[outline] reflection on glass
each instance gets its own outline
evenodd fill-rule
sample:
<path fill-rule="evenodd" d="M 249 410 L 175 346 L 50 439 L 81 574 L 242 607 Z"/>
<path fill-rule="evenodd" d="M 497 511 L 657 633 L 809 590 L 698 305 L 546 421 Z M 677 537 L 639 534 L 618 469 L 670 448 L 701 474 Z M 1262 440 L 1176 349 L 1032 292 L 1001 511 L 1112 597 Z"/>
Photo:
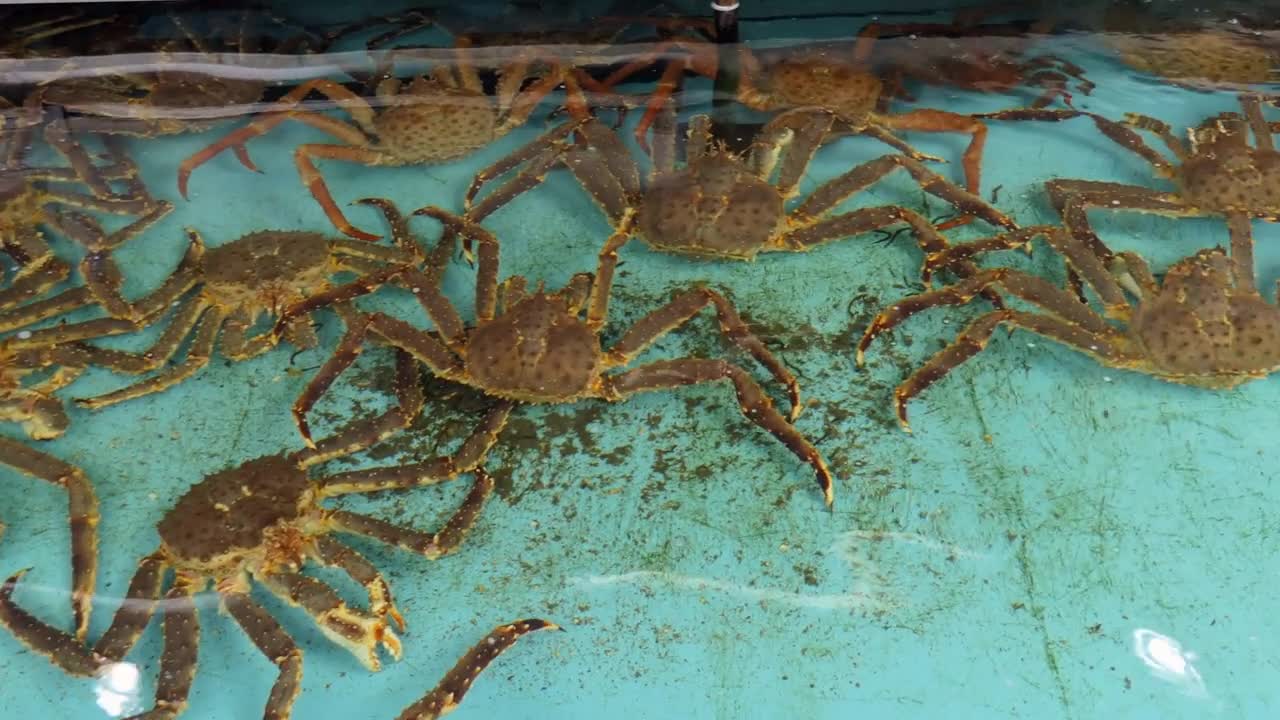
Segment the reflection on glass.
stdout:
<path fill-rule="evenodd" d="M 1139 628 L 1134 631 L 1134 652 L 1148 667 L 1154 676 L 1179 687 L 1182 692 L 1190 696 L 1203 698 L 1208 696 L 1207 689 L 1200 674 L 1193 664 L 1197 657 L 1193 652 L 1185 651 L 1177 640 L 1149 629 Z"/>
<path fill-rule="evenodd" d="M 107 664 L 99 671 L 95 691 L 98 706 L 111 717 L 120 717 L 134 714 L 142 710 L 139 694 L 140 680 L 140 670 L 136 664 L 124 662 Z"/>

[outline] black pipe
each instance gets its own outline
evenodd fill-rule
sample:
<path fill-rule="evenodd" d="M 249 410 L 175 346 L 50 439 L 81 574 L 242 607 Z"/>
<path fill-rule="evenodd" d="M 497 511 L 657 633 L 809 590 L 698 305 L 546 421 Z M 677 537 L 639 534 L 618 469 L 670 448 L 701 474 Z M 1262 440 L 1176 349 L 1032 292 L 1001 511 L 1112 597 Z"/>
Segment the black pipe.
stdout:
<path fill-rule="evenodd" d="M 728 139 L 739 135 L 734 113 L 740 78 L 739 46 L 740 40 L 738 21 L 740 3 L 736 0 L 712 0 L 711 5 L 714 15 L 715 39 L 718 55 L 717 72 L 714 80 L 711 117 L 713 134 L 718 137 Z"/>

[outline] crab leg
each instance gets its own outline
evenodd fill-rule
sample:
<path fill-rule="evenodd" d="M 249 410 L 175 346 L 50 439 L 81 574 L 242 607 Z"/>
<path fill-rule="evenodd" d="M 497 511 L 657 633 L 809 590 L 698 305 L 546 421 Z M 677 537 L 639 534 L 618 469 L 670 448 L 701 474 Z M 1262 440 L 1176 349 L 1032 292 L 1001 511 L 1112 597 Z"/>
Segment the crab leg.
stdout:
<path fill-rule="evenodd" d="M 58 314 L 57 307 L 78 307 L 91 301 L 91 294 L 84 288 L 69 290 L 59 296 L 70 296 L 69 300 L 62 300 L 55 302 L 56 298 L 47 298 L 18 307 L 26 299 L 40 296 L 56 285 L 66 280 L 70 275 L 71 266 L 51 254 L 35 262 L 24 266 L 13 279 L 9 286 L 0 291 L 0 308 L 11 308 L 0 316 L 0 324 L 8 323 L 8 327 L 1 327 L 0 331 L 18 328 Z"/>
<path fill-rule="evenodd" d="M 341 372 L 354 363 L 364 349 L 370 319 L 368 315 L 355 318 L 333 352 L 295 401 L 292 408 L 292 412 L 297 428 L 308 448 L 315 448 L 306 414 L 320 397 L 330 388 Z"/>
<path fill-rule="evenodd" d="M 727 299 L 708 288 L 697 288 L 683 293 L 664 306 L 639 319 L 608 351 L 608 362 L 614 366 L 620 366 L 631 361 L 659 338 L 689 321 L 708 305 L 714 306 L 722 334 L 731 342 L 750 354 L 767 369 L 779 383 L 786 387 L 791 407 L 789 419 L 793 423 L 802 410 L 798 385 L 794 376 L 750 329 Z"/>
<path fill-rule="evenodd" d="M 1051 202 L 1062 218 L 1064 224 L 1075 240 L 1086 248 L 1086 254 L 1094 258 L 1088 263 L 1110 262 L 1114 254 L 1093 230 L 1087 216 L 1087 209 L 1092 208 L 1121 209 L 1170 217 L 1198 216 L 1199 212 L 1187 206 L 1177 194 L 1157 191 L 1148 188 L 1108 182 L 1058 179 L 1046 182 L 1045 187 Z M 1121 294 L 1103 298 L 1105 303 L 1114 308 L 1125 303 Z M 1100 276 L 1086 278 L 1099 290 Z M 1073 273 L 1069 278 L 1073 285 L 1079 286 Z"/>
<path fill-rule="evenodd" d="M 57 346 L 59 350 L 66 349 L 83 358 L 83 363 L 108 369 L 114 372 L 136 375 L 152 371 L 164 365 L 176 352 L 179 346 L 207 308 L 200 301 L 192 301 L 183 305 L 153 345 L 148 350 L 138 353 L 98 347 L 89 343 L 77 342 Z"/>
<path fill-rule="evenodd" d="M 1254 136 L 1256 150 L 1269 153 L 1275 150 L 1275 146 L 1269 123 L 1262 114 L 1261 99 L 1257 94 L 1241 94 L 1239 100 Z"/>
<path fill-rule="evenodd" d="M 677 110 L 668 103 L 656 117 L 652 127 L 652 135 L 654 139 L 650 154 L 651 160 L 651 169 L 648 177 L 650 181 L 667 174 L 674 172 L 676 159 L 677 127 Z M 686 147 L 686 155 L 690 149 Z M 623 157 L 630 158 L 624 153 Z"/>
<path fill-rule="evenodd" d="M 136 320 L 138 314 L 132 305 L 125 300 L 122 294 L 123 276 L 111 257 L 112 250 L 132 237 L 144 231 L 170 212 L 173 207 L 171 203 L 161 202 L 150 212 L 132 223 L 108 235 L 94 218 L 78 213 L 68 213 L 57 219 L 50 218 L 50 224 L 63 234 L 75 240 L 89 250 L 80 264 L 81 274 L 94 299 L 112 317 Z"/>
<path fill-rule="evenodd" d="M 633 394 L 728 379 L 733 383 L 741 410 L 748 420 L 772 434 L 799 458 L 813 467 L 826 505 L 832 507 L 834 500 L 833 480 L 829 470 L 817 449 L 779 413 L 757 382 L 744 370 L 723 360 L 696 358 L 684 358 L 651 363 L 619 374 L 602 378 L 598 390 L 599 396 L 609 401 L 619 401 Z"/>
<path fill-rule="evenodd" d="M 480 200 L 478 204 L 472 205 L 472 197 L 488 178 L 481 177 L 492 169 L 496 172 L 506 172 L 497 166 L 483 170 L 476 175 L 464 203 L 464 209 L 468 217 L 478 222 L 484 219 L 519 195 L 541 184 L 550 170 L 563 159 L 568 148 L 560 141 L 568 132 L 562 134 L 558 131 L 572 131 L 572 126 L 565 125 L 552 132 L 551 137 L 540 138 L 516 153 L 530 155 L 529 162 L 516 176 L 505 182 L 494 191 Z M 464 245 L 464 251 L 469 255 L 471 251 L 469 239 Z"/>
<path fill-rule="evenodd" d="M 426 486 L 454 479 L 459 475 L 476 470 L 495 444 L 513 408 L 513 403 L 503 401 L 490 411 L 482 422 L 455 453 L 441 456 L 422 462 L 398 466 L 372 468 L 347 472 L 331 476 L 320 481 L 320 497 L 331 497 L 346 494 L 376 492 Z"/>
<path fill-rule="evenodd" d="M 718 62 L 712 45 L 695 43 L 676 39 L 657 43 L 649 53 L 621 67 L 600 83 L 603 87 L 611 90 L 629 76 L 661 59 L 667 61 L 656 87 L 646 104 L 646 109 L 634 132 L 634 137 L 641 148 L 648 154 L 649 148 L 646 133 L 680 87 L 683 74 L 687 71 L 712 78 L 716 75 Z M 671 53 L 673 49 L 683 51 L 683 54 Z"/>
<path fill-rule="evenodd" d="M 65 158 L 71 166 L 75 174 L 92 192 L 95 197 L 111 197 L 113 193 L 107 181 L 98 172 L 84 148 L 72 140 L 65 122 L 59 115 L 55 115 L 45 126 L 43 135 L 46 142 Z"/>
<path fill-rule="evenodd" d="M 125 598 L 117 610 L 110 625 L 94 646 L 94 653 L 110 661 L 121 661 L 136 644 L 148 625 L 154 612 L 158 606 L 167 563 L 162 552 L 158 551 L 139 560 L 136 571 L 126 591 Z"/>
<path fill-rule="evenodd" d="M 987 126 L 982 122 L 966 115 L 931 109 L 918 109 L 903 114 L 885 115 L 877 115 L 874 120 L 888 127 L 900 131 L 955 132 L 969 134 L 972 138 L 962 157 L 962 163 L 965 179 L 965 188 L 971 193 L 976 194 L 980 193 L 980 179 L 982 154 L 988 131 Z M 888 143 L 898 149 L 899 145 Z"/>
<path fill-rule="evenodd" d="M 1122 124 L 1096 114 L 1073 110 L 1021 108 L 973 115 L 974 118 L 985 120 L 1034 121 L 1059 122 L 1078 117 L 1089 117 L 1104 136 L 1150 163 L 1161 177 L 1171 177 L 1174 171 L 1169 161 L 1151 148 L 1132 128 L 1146 129 L 1157 134 L 1181 162 L 1187 157 L 1187 150 L 1173 135 L 1168 125 L 1156 119 L 1132 114 L 1126 115 L 1126 123 Z"/>
<path fill-rule="evenodd" d="M 0 624 L 7 628 L 21 643 L 68 673 L 79 676 L 92 676 L 104 663 L 122 660 L 137 642 L 148 624 L 157 605 L 166 566 L 159 552 L 141 559 L 124 598 L 107 630 L 91 650 L 87 649 L 72 636 L 48 625 L 14 603 L 12 599 L 13 591 L 26 570 L 13 574 L 0 587 Z"/>
<path fill-rule="evenodd" d="M 479 244 L 475 298 L 475 312 L 477 321 L 482 323 L 493 319 L 496 312 L 499 263 L 499 245 L 496 236 L 472 220 L 455 215 L 437 207 L 429 206 L 414 211 L 413 215 L 425 215 L 436 219 L 449 229 L 460 231 L 465 237 L 475 240 Z"/>
<path fill-rule="evenodd" d="M 392 232 L 392 248 L 366 243 L 358 243 L 343 239 L 330 240 L 330 247 L 348 256 L 400 264 L 414 264 L 421 259 L 422 250 L 410 231 L 407 218 L 402 214 L 393 202 L 384 198 L 368 197 L 355 200 L 354 204 L 363 205 L 376 208 L 384 215 Z"/>
<path fill-rule="evenodd" d="M 221 595 L 224 607 L 264 656 L 278 667 L 278 676 L 272 687 L 263 717 L 270 718 L 288 718 L 299 691 L 302 674 L 302 653 L 293 640 L 273 617 L 247 594 L 238 592 L 232 592 Z"/>
<path fill-rule="evenodd" d="M 221 352 L 227 359 L 238 362 L 256 357 L 271 350 L 277 346 L 281 337 L 298 349 L 310 349 L 318 343 L 314 330 L 308 322 L 306 317 L 296 317 L 282 326 L 280 333 L 266 332 L 248 338 L 254 320 L 251 312 L 244 308 L 240 308 L 229 315 L 223 323 L 220 344 Z"/>
<path fill-rule="evenodd" d="M 348 318 L 349 329 L 330 358 L 308 384 L 293 406 L 295 422 L 308 447 L 308 451 L 314 451 L 318 456 L 299 461 L 306 465 L 321 461 L 319 457 L 328 458 L 332 453 L 347 454 L 345 443 L 354 442 L 372 444 L 387 434 L 410 424 L 425 402 L 418 379 L 415 359 L 406 351 L 397 348 L 395 391 L 397 395 L 397 405 L 372 422 L 367 431 L 362 428 L 368 423 L 356 423 L 334 437 L 317 444 L 312 439 L 306 414 L 342 371 L 349 367 L 362 351 L 371 317 L 351 314 Z M 353 439 L 362 437 L 366 432 L 376 439 L 370 441 Z"/>
<path fill-rule="evenodd" d="M 228 148 L 241 147 L 248 141 L 265 133 L 286 120 L 299 118 L 301 114 L 289 112 L 298 106 L 313 90 L 321 93 L 347 111 L 360 129 L 373 136 L 373 110 L 366 101 L 337 82 L 321 78 L 306 81 L 275 103 L 271 112 L 240 129 L 227 134 L 223 138 L 184 160 L 179 166 L 178 177 L 178 189 L 185 199 L 188 178 L 195 169 Z M 344 135 L 350 136 L 349 132 L 356 132 L 355 128 L 344 125 Z M 367 144 L 367 139 L 361 135 L 360 144 Z"/>
<path fill-rule="evenodd" d="M 994 311 L 979 317 L 967 326 L 953 343 L 935 355 L 895 390 L 895 400 L 897 416 L 903 429 L 910 432 L 906 408 L 907 402 L 955 368 L 984 349 L 997 326 L 1005 323 L 1062 343 L 1094 357 L 1108 366 L 1124 368 L 1136 366 L 1142 360 L 1124 355 L 1122 338 L 1100 336 L 1056 317 L 1005 309 Z"/>
<path fill-rule="evenodd" d="M 25 646 L 33 652 L 44 656 L 67 673 L 78 676 L 92 676 L 101 664 L 102 659 L 84 648 L 73 636 L 47 625 L 13 602 L 12 594 L 17 584 L 28 570 L 24 569 L 7 578 L 0 588 L 0 622 Z"/>
<path fill-rule="evenodd" d="M 78 398 L 74 401 L 79 405 L 91 409 L 100 409 L 107 406 L 150 394 L 160 392 L 185 380 L 207 365 L 212 355 L 225 314 L 219 308 L 209 308 L 198 321 L 194 338 L 184 361 L 138 383 L 101 395 L 88 398 Z"/>
<path fill-rule="evenodd" d="M 388 584 L 376 567 L 357 551 L 332 537 L 322 535 L 315 539 L 315 554 L 318 561 L 324 565 L 341 569 L 351 578 L 365 588 L 369 600 L 371 612 L 380 617 L 391 616 L 402 633 L 406 627 L 403 618 L 396 607 Z"/>
<path fill-rule="evenodd" d="M 131 304 L 137 320 L 118 318 L 102 318 L 71 324 L 64 324 L 33 331 L 29 337 L 11 340 L 15 347 L 44 346 L 137 331 L 143 323 L 158 315 L 175 302 L 195 284 L 197 268 L 204 246 L 193 232 L 193 243 L 177 269 L 152 293 Z M 0 314 L 0 332 L 19 328 L 27 324 L 68 312 L 81 307 L 93 298 L 88 288 L 77 288 L 48 299 L 29 304 L 15 311 Z"/>
<path fill-rule="evenodd" d="M 489 166 L 477 172 L 464 197 L 464 208 L 470 216 L 473 201 L 482 186 L 495 178 L 500 177 L 520 165 L 542 154 L 545 150 L 559 148 L 558 143 L 569 136 L 581 123 L 577 121 L 563 123 L 548 131 L 516 151 L 505 156 Z M 483 215 L 476 219 L 483 219 Z"/>
<path fill-rule="evenodd" d="M 771 249 L 797 251 L 809 250 L 818 245 L 837 239 L 861 234 L 903 222 L 911 227 L 922 250 L 927 254 L 946 247 L 947 243 L 928 220 L 914 211 L 898 206 L 881 206 L 879 207 L 861 208 L 824 219 L 816 223 L 803 226 L 779 237 L 776 245 L 771 245 Z"/>
<path fill-rule="evenodd" d="M 598 256 L 596 275 L 591 285 L 587 317 L 587 326 L 597 334 L 605 325 L 608 314 L 608 307 L 618 260 L 618 252 L 631 238 L 634 213 L 627 210 L 628 214 L 622 225 L 606 242 Z"/>
<path fill-rule="evenodd" d="M 79 468 L 16 441 L 0 437 L 0 461 L 25 474 L 61 487 L 67 492 L 70 533 L 73 588 L 71 599 L 75 623 L 75 639 L 83 642 L 88 630 L 97 568 L 98 526 L 100 519 L 96 495 L 87 477 Z"/>
<path fill-rule="evenodd" d="M 968 262 L 972 258 L 989 252 L 1022 248 L 1028 252 L 1031 241 L 1040 236 L 1049 237 L 1062 231 L 1056 226 L 1041 225 L 1021 228 L 1013 231 L 952 246 L 939 234 L 935 234 L 928 244 L 921 244 L 925 254 L 925 259 L 922 265 L 922 281 L 928 288 L 932 281 L 932 275 L 940 269 L 950 268 L 958 271 L 963 275 L 971 275 L 979 271 L 976 266 Z"/>
<path fill-rule="evenodd" d="M 463 373 L 463 367 L 461 361 L 450 353 L 447 347 L 430 335 L 397 318 L 375 313 L 370 330 L 387 342 L 403 350 L 430 368 L 433 373 L 447 380 L 461 380 Z"/>
<path fill-rule="evenodd" d="M 559 160 L 571 171 L 612 223 L 617 223 L 640 189 L 639 170 L 618 137 L 590 119 L 576 126 L 586 141 L 585 146 L 568 147 L 564 143 L 544 142 L 547 136 L 536 140 L 515 153 L 529 159 L 528 165 L 519 173 L 474 205 L 467 202 L 466 218 L 478 223 L 520 195 L 544 181 L 547 173 Z M 468 194 L 468 198 L 474 195 L 483 183 L 507 170 L 501 162 L 492 168 L 494 174 L 486 175 L 488 169 L 477 175 Z M 471 245 L 469 237 L 464 243 L 464 252 L 470 255 Z M 576 127 L 571 125 L 559 129 Z"/>
<path fill-rule="evenodd" d="M 1257 293 L 1253 256 L 1254 246 L 1252 231 L 1252 220 L 1246 213 L 1231 212 L 1226 214 L 1231 243 L 1231 261 L 1235 267 L 1234 275 L 1237 293 Z"/>
<path fill-rule="evenodd" d="M 372 148 L 346 145 L 304 144 L 295 149 L 295 161 L 302 180 L 321 207 L 332 224 L 342 233 L 357 239 L 371 242 L 378 240 L 380 236 L 362 231 L 350 224 L 333 198 L 312 159 L 331 159 L 371 166 L 398 164 L 391 156 Z"/>
<path fill-rule="evenodd" d="M 1135 133 L 1125 132 L 1109 127 L 1117 124 L 1098 116 L 1092 116 L 1104 134 L 1114 141 L 1139 155 L 1150 162 L 1161 177 L 1172 177 L 1172 166 L 1163 158 L 1150 151 Z M 1134 113 L 1126 113 L 1124 124 L 1134 128 L 1147 130 L 1155 134 L 1175 156 L 1181 164 L 1189 158 L 1191 152 L 1180 138 L 1174 135 L 1171 127 L 1163 121 L 1147 116 Z M 1261 107 L 1255 107 L 1259 120 L 1261 117 Z M 1244 107 L 1249 110 L 1247 103 Z"/>
<path fill-rule="evenodd" d="M 931 283 L 932 275 L 941 265 L 930 258 L 948 249 L 948 243 L 926 219 L 913 211 L 897 206 L 884 206 L 869 208 L 862 208 L 828 218 L 782 235 L 769 249 L 803 251 L 820 244 L 841 238 L 854 236 L 905 221 L 912 229 L 916 240 L 926 258 L 921 270 L 921 281 L 927 285 Z M 973 275 L 979 269 L 970 260 L 958 258 L 944 266 L 961 276 Z M 984 291 L 984 296 L 998 307 L 1002 306 L 999 296 Z"/>
<path fill-rule="evenodd" d="M 590 118 L 587 101 L 575 76 L 553 69 L 549 76 L 536 82 L 516 97 L 506 117 L 494 132 L 500 137 L 525 123 L 543 99 L 562 83 L 566 86 L 568 96 L 566 102 L 571 116 L 579 120 L 584 120 Z"/>
<path fill-rule="evenodd" d="M 953 185 L 917 161 L 901 155 L 886 155 L 858 166 L 825 183 L 808 196 L 790 215 L 789 224 L 801 223 L 817 217 L 873 184 L 894 170 L 900 167 L 906 170 L 923 190 L 954 206 L 963 213 L 979 217 L 995 226 L 1016 230 L 1016 223 L 976 195 Z"/>
<path fill-rule="evenodd" d="M 331 641 L 352 653 L 365 667 L 374 672 L 380 670 L 381 663 L 376 650 L 383 646 L 397 661 L 401 658 L 402 648 L 398 637 L 382 617 L 374 616 L 348 606 L 332 588 L 317 579 L 296 573 L 278 572 L 263 575 L 260 580 L 271 592 L 293 606 L 299 606 L 308 613 L 319 628 Z"/>
<path fill-rule="evenodd" d="M 163 600 L 163 648 L 160 660 L 160 671 L 155 693 L 155 707 L 143 715 L 135 716 L 127 720 L 139 720 L 143 717 L 156 720 L 176 718 L 186 710 L 198 660 L 199 622 L 193 596 L 197 589 L 194 579 L 179 576 Z"/>
<path fill-rule="evenodd" d="M 437 533 L 428 533 L 396 525 L 379 519 L 345 511 L 332 511 L 329 515 L 329 521 L 334 530 L 369 537 L 389 545 L 435 560 L 457 549 L 474 525 L 487 499 L 494 489 L 494 480 L 481 468 L 477 467 L 475 483 L 459 508 Z"/>
<path fill-rule="evenodd" d="M 783 197 L 788 200 L 796 195 L 798 186 L 821 143 L 829 134 L 834 121 L 833 113 L 820 109 L 803 108 L 779 114 L 763 128 L 753 147 L 749 161 L 759 176 L 766 181 L 772 173 L 779 157 L 786 150 L 776 186 Z M 708 116 L 698 116 L 702 123 L 709 123 Z M 709 135 L 709 126 L 700 131 Z M 692 120 L 689 131 L 693 132 Z"/>
<path fill-rule="evenodd" d="M 1113 273 L 1122 276 L 1126 274 L 1134 279 L 1140 291 L 1138 295 L 1142 298 L 1151 297 L 1160 290 L 1160 286 L 1145 259 L 1130 251 L 1124 251 L 1117 254 L 1119 266 L 1113 269 Z M 1249 250 L 1252 251 L 1252 235 L 1250 227 L 1248 236 Z M 1240 268 L 1237 268 L 1237 278 L 1239 278 Z M 1243 271 L 1252 274 L 1249 269 Z M 1237 279 L 1238 285 L 1241 280 Z M 1235 255 L 1233 250 L 1233 260 Z"/>
<path fill-rule="evenodd" d="M 865 361 L 865 352 L 876 337 L 900 324 L 919 312 L 938 306 L 957 306 L 966 304 L 989 287 L 998 285 L 1014 295 L 1049 311 L 1071 324 L 1098 336 L 1115 335 L 1114 329 L 1085 305 L 1079 302 L 1051 283 L 1035 276 L 1008 268 L 984 270 L 951 286 L 901 299 L 880 313 L 867 328 L 857 347 L 856 362 L 861 367 Z"/>
<path fill-rule="evenodd" d="M 397 404 L 379 415 L 372 418 L 351 422 L 333 435 L 315 443 L 315 447 L 303 450 L 291 455 L 289 460 L 304 468 L 367 448 L 411 424 L 426 403 L 419 380 L 418 369 L 413 357 L 407 351 L 397 351 L 396 356 L 396 374 L 394 384 Z"/>
<path fill-rule="evenodd" d="M 543 619 L 525 619 L 494 628 L 484 639 L 469 650 L 427 695 L 408 707 L 398 716 L 396 720 L 436 720 L 456 709 L 475 680 L 495 659 L 512 646 L 524 635 L 539 630 L 559 630 L 559 626 Z"/>
<path fill-rule="evenodd" d="M 566 153 L 565 164 L 598 207 L 604 212 L 609 222 L 615 226 L 619 225 L 629 209 L 633 208 L 636 195 L 628 195 L 619 177 L 610 171 L 610 163 L 605 159 L 611 149 L 599 146 L 592 145 L 585 148 L 572 148 Z"/>

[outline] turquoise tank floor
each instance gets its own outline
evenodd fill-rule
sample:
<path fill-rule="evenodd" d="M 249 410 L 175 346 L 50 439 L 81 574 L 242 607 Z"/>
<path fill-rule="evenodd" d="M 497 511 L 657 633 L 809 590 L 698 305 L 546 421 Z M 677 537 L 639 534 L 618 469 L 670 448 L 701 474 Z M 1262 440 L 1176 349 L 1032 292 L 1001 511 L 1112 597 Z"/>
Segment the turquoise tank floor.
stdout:
<path fill-rule="evenodd" d="M 1228 392 L 1199 391 L 1100 366 L 1087 357 L 1023 332 L 999 333 L 987 350 L 910 404 L 914 434 L 901 432 L 892 414 L 892 388 L 984 306 L 932 311 L 876 342 L 864 371 L 854 365 L 854 344 L 876 311 L 918 288 L 919 253 L 905 234 L 888 246 L 868 235 L 748 263 L 693 262 L 630 245 L 624 250 L 606 341 L 679 290 L 701 280 L 724 290 L 799 376 L 808 407 L 796 424 L 823 451 L 837 477 L 835 511 L 825 511 L 808 469 L 742 417 L 729 386 L 720 384 L 645 395 L 615 406 L 596 402 L 519 409 L 489 462 L 500 489 L 459 553 L 435 561 L 353 540 L 387 576 L 409 627 L 403 660 L 372 675 L 297 612 L 260 593 L 306 653 L 299 718 L 390 718 L 428 690 L 461 653 L 497 623 L 524 616 L 547 617 L 567 631 L 531 635 L 491 666 L 453 717 L 465 719 L 728 718 L 1265 718 L 1280 714 L 1271 585 L 1277 572 L 1276 381 L 1265 379 Z M 205 475 L 256 456 L 301 448 L 288 408 L 341 331 L 333 314 L 320 314 L 322 347 L 290 358 L 290 347 L 238 364 L 218 358 L 197 377 L 165 393 L 96 412 L 72 409 L 72 431 L 39 447 L 85 469 L 100 493 L 102 549 L 93 637 L 106 626 L 139 558 L 157 546 L 154 526 L 178 495 Z M 183 255 L 183 226 L 197 227 L 212 246 L 262 228 L 332 230 L 296 176 L 291 148 L 324 136 L 296 124 L 249 145 L 262 174 L 247 172 L 227 153 L 192 175 L 190 202 L 175 192 L 175 165 L 224 131 L 131 143 L 154 192 L 177 203 L 177 211 L 117 253 L 135 295 L 153 287 Z M 983 170 L 984 195 L 999 186 L 999 206 L 1023 224 L 1055 221 L 1039 185 L 1053 176 L 1157 185 L 1148 166 L 1079 121 L 993 124 Z M 589 269 L 609 229 L 600 212 L 563 172 L 486 222 L 502 241 L 502 270 L 556 286 Z M 117 693 L 102 682 L 69 678 L 0 632 L 0 704 L 14 717 L 97 718 L 150 708 L 160 646 L 157 621 L 132 656 L 140 683 Z M 33 566 L 17 597 L 41 616 L 68 628 L 65 498 L 56 488 L 5 471 L 0 573 Z M 533 123 L 464 160 L 442 166 L 387 169 L 328 163 L 321 167 L 335 196 L 361 228 L 383 227 L 374 211 L 344 204 L 364 196 L 390 197 L 405 211 L 433 203 L 457 210 L 471 175 L 542 131 L 541 112 Z M 201 658 L 187 718 L 259 717 L 275 670 L 207 594 L 201 596 Z M 1229 93 L 1192 93 L 1134 77 L 1081 39 L 1046 50 L 1081 62 L 1098 88 L 1078 105 L 1114 118 L 1127 111 L 1153 114 L 1180 128 L 1239 105 Z M 386 466 L 447 451 L 479 421 L 486 401 L 471 391 L 428 380 L 428 407 L 415 426 L 360 462 Z M 1227 243 L 1224 222 L 1097 212 L 1098 231 L 1114 247 L 1142 252 L 1158 271 L 1199 248 Z M 368 352 L 320 405 L 318 435 L 341 418 L 376 411 L 385 398 L 389 353 Z M 418 528 L 435 528 L 466 493 L 467 481 L 339 503 Z M 849 137 L 819 151 L 803 190 L 889 150 L 871 139 Z M 731 356 L 708 315 L 657 344 L 644 359 L 690 354 Z M 967 112 L 1010 107 L 1015 99 L 929 89 L 917 105 Z M 1257 222 L 1258 285 L 1269 296 L 1280 273 L 1280 231 Z M 849 204 L 923 206 L 919 189 L 896 175 Z M 941 169 L 956 180 L 964 136 L 911 134 L 917 147 L 953 160 Z M 473 272 L 459 262 L 449 268 L 445 290 L 469 314 Z M 122 377 L 92 371 L 65 394 L 79 398 L 126 384 Z M 439 226 L 417 218 L 417 235 L 434 241 Z M 360 589 L 343 583 L 344 596 L 363 605 Z M 1055 273 L 1045 249 L 1033 263 Z M 143 347 L 155 331 L 121 342 Z M 378 299 L 412 310 L 404 296 Z M 989 261 L 1025 263 L 1009 253 Z"/>

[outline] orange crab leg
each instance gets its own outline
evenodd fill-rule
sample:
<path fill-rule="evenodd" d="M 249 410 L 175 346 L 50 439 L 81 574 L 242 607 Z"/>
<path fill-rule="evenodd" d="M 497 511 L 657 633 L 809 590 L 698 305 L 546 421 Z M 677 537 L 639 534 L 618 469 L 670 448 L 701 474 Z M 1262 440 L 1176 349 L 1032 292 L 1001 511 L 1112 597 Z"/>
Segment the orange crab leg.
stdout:
<path fill-rule="evenodd" d="M 706 50 L 695 42 L 678 39 L 656 42 L 651 49 L 640 56 L 617 69 L 602 81 L 600 85 L 610 89 L 640 71 L 665 58 L 671 57 L 673 49 L 686 52 L 691 56 L 697 56 Z M 716 68 L 712 65 L 708 74 L 705 61 L 701 61 L 695 66 L 695 72 L 713 76 Z"/>
<path fill-rule="evenodd" d="M 647 138 L 648 129 L 657 118 L 666 104 L 671 101 L 673 95 L 679 85 L 679 81 L 687 66 L 686 62 L 682 60 L 669 62 L 658 82 L 656 89 L 646 104 L 646 110 L 634 131 L 635 138 L 640 147 L 647 154 L 651 153 Z"/>
<path fill-rule="evenodd" d="M 318 170 L 311 158 L 341 160 L 370 166 L 383 164 L 386 158 L 383 154 L 368 148 L 337 145 L 306 144 L 298 147 L 295 153 L 295 161 L 303 181 L 322 208 L 332 224 L 345 235 L 358 239 L 371 242 L 380 239 L 380 235 L 368 233 L 355 227 L 347 220 L 334 200 Z"/>
<path fill-rule="evenodd" d="M 988 131 L 984 123 L 971 117 L 950 112 L 931 109 L 919 109 L 898 115 L 886 115 L 879 118 L 884 124 L 898 130 L 912 130 L 928 132 L 958 132 L 972 134 L 972 139 L 961 157 L 965 180 L 965 189 L 976 195 L 980 195 L 980 177 L 982 156 Z M 937 227 L 940 231 L 968 224 L 974 219 L 970 214 L 945 222 Z"/>
<path fill-rule="evenodd" d="M 712 79 L 716 76 L 718 64 L 715 54 L 706 51 L 712 46 L 703 46 L 687 40 L 668 40 L 655 44 L 651 50 L 616 70 L 599 83 L 605 91 L 609 91 L 632 75 L 663 59 L 670 61 L 660 78 L 656 89 L 646 104 L 646 110 L 635 130 L 635 136 L 639 145 L 648 153 L 649 148 L 646 133 L 678 87 L 680 76 L 687 70 Z M 676 57 L 670 52 L 674 49 L 686 52 L 687 57 Z"/>
<path fill-rule="evenodd" d="M 371 122 L 373 114 L 366 101 L 337 82 L 321 78 L 305 82 L 275 103 L 275 110 L 239 129 L 228 134 L 218 141 L 185 159 L 179 166 L 178 185 L 181 194 L 186 198 L 188 178 L 195 169 L 228 148 L 239 148 L 236 153 L 241 162 L 253 170 L 253 165 L 243 147 L 247 141 L 264 134 L 287 119 L 302 119 L 300 114 L 286 111 L 295 109 L 313 89 L 343 106 L 362 127 Z"/>

